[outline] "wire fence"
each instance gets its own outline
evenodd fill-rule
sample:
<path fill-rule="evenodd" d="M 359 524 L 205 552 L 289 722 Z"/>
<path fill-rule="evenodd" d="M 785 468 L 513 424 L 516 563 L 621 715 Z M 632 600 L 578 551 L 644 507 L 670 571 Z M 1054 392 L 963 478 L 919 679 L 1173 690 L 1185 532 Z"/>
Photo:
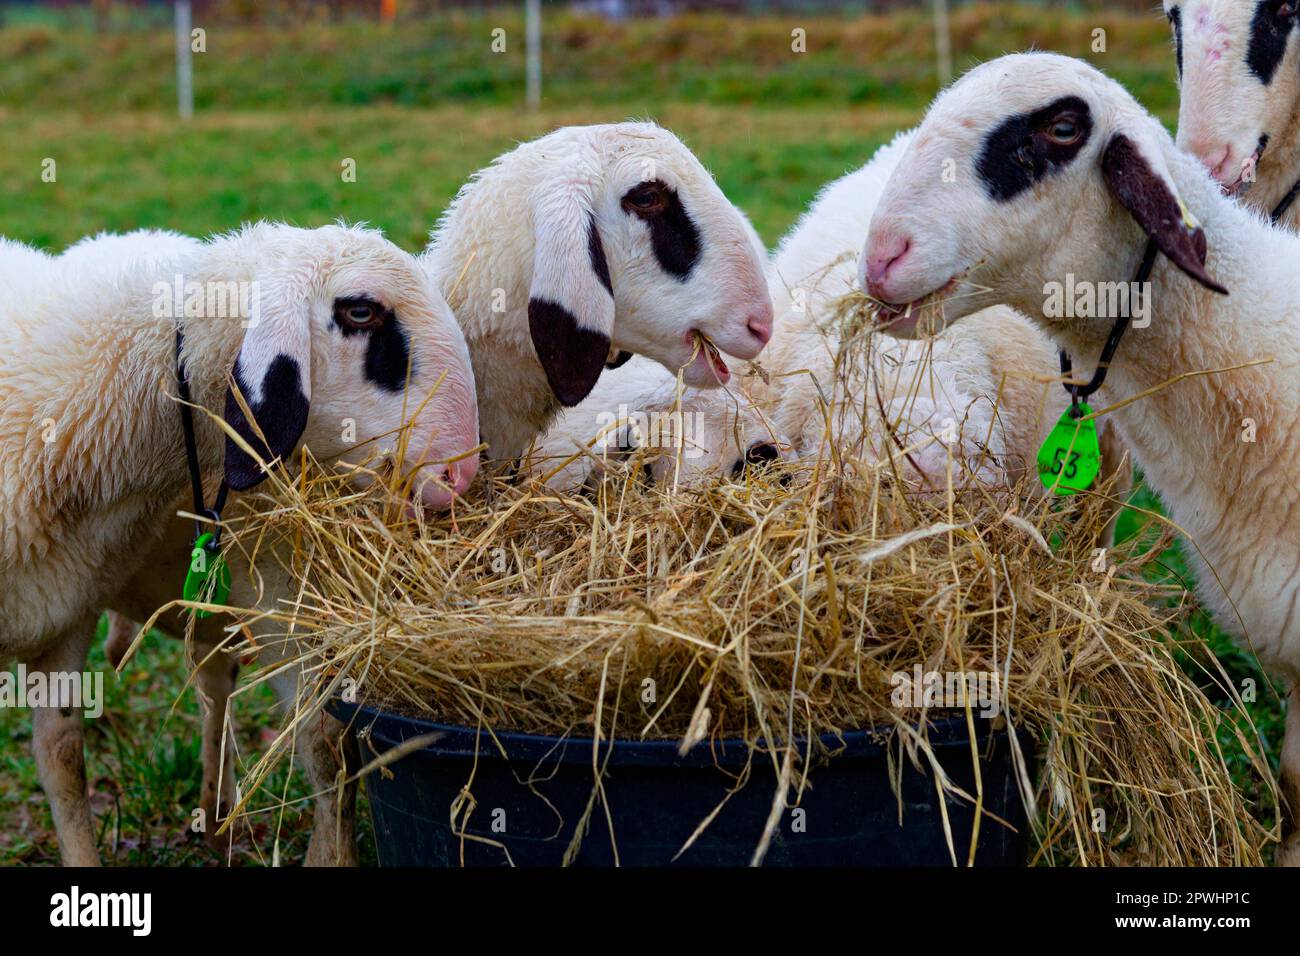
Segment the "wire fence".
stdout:
<path fill-rule="evenodd" d="M 399 20 L 420 20 L 455 11 L 482 12 L 503 7 L 520 8 L 523 0 L 192 0 L 193 17 L 206 23 L 280 24 L 315 21 L 378 20 L 387 17 Z M 586 12 L 611 19 L 662 17 L 691 12 L 716 11 L 755 16 L 797 12 L 851 16 L 930 7 L 932 0 L 541 0 L 543 11 L 565 9 Z M 42 23 L 104 31 L 158 28 L 173 21 L 173 0 L 0 0 L 0 24 Z M 1150 13 L 1155 7 L 1155 0 L 1016 0 L 1016 4 L 1075 10 L 1102 9 Z M 954 10 L 979 0 L 947 0 Z"/>

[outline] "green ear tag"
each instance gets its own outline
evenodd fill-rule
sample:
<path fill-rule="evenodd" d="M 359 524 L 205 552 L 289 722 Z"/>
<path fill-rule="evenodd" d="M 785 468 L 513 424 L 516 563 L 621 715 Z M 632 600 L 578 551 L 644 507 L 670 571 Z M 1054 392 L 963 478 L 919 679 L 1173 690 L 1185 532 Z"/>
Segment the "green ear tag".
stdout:
<path fill-rule="evenodd" d="M 195 540 L 191 553 L 191 559 L 183 586 L 183 598 L 188 601 L 216 604 L 224 604 L 229 596 L 231 584 L 229 570 L 221 554 L 208 548 L 213 538 L 213 532 L 206 532 Z M 195 609 L 194 614 L 199 619 L 209 617 L 213 612 Z"/>
<path fill-rule="evenodd" d="M 1046 488 L 1058 495 L 1074 494 L 1089 487 L 1100 472 L 1100 452 L 1094 420 L 1078 421 L 1071 413 L 1077 408 L 1077 415 L 1083 417 L 1092 414 L 1088 405 L 1080 403 L 1062 415 L 1039 450 L 1037 456 L 1037 468 L 1040 479 Z"/>

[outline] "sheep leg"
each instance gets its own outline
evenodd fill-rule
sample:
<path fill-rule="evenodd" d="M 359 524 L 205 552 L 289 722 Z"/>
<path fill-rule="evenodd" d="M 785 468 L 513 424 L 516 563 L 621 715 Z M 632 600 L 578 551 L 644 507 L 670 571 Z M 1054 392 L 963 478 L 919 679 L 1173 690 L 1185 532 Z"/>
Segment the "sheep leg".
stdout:
<path fill-rule="evenodd" d="M 32 708 L 33 732 L 33 751 L 40 781 L 49 803 L 59 843 L 62 862 L 66 866 L 96 866 L 100 863 L 92 821 L 86 780 L 83 713 L 72 706 L 48 706 Z M 84 670 L 87 652 L 94 632 L 93 620 L 86 620 L 59 640 L 52 650 L 32 662 L 28 673 L 78 673 Z"/>
<path fill-rule="evenodd" d="M 195 647 L 198 664 L 196 682 L 202 713 L 202 779 L 200 805 L 206 825 L 205 840 L 218 852 L 228 852 L 233 836 L 233 828 L 218 836 L 217 831 L 221 822 L 233 809 L 237 802 L 233 736 L 230 732 L 229 699 L 234 690 L 239 671 L 239 660 L 235 655 L 200 644 Z"/>
<path fill-rule="evenodd" d="M 1283 842 L 1277 853 L 1275 861 L 1278 866 L 1300 866 L 1300 682 L 1292 687 L 1289 697 L 1288 710 L 1280 762 L 1280 787 L 1283 804 Z"/>
<path fill-rule="evenodd" d="M 301 738 L 303 763 L 314 791 L 321 795 L 316 798 L 314 827 L 304 862 L 308 866 L 357 866 L 355 821 L 357 785 L 355 780 L 338 785 L 340 773 L 345 777 L 360 768 L 359 752 L 354 740 L 340 721 L 322 712 L 308 721 L 313 731 Z"/>
<path fill-rule="evenodd" d="M 135 622 L 125 615 L 111 609 L 106 612 L 107 624 L 105 651 L 110 666 L 116 669 L 120 666 L 140 627 Z"/>
<path fill-rule="evenodd" d="M 341 722 L 322 711 L 303 721 L 296 730 L 295 751 L 315 798 L 313 829 L 304 861 L 305 866 L 357 866 L 355 816 L 357 783 L 353 781 L 339 785 L 339 781 L 360 768 L 359 750 Z M 300 673 L 291 666 L 271 680 L 277 695 L 291 712 L 296 701 Z"/>

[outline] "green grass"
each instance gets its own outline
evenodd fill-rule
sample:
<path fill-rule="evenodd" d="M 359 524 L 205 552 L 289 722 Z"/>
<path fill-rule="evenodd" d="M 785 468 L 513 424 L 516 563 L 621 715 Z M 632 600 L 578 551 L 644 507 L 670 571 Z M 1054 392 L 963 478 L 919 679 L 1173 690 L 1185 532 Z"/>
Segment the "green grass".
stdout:
<path fill-rule="evenodd" d="M 218 865 L 228 861 L 191 832 L 192 812 L 198 807 L 201 774 L 198 701 L 193 691 L 184 691 L 189 671 L 183 643 L 151 633 L 121 677 L 114 676 L 97 639 L 87 667 L 105 673 L 103 717 L 86 721 L 87 777 L 102 859 L 106 864 L 140 866 Z M 49 812 L 30 756 L 31 718 L 26 711 L 0 708 L 0 865 L 57 864 L 58 851 Z M 282 817 L 267 811 L 240 832 L 229 861 L 234 865 L 266 865 L 279 834 L 279 855 L 286 862 L 298 862 L 304 853 L 311 820 L 305 781 L 282 765 L 271 776 L 265 793 L 285 793 L 290 805 Z M 238 696 L 236 723 L 237 770 L 242 773 L 266 747 L 282 719 L 268 688 L 256 687 Z M 376 860 L 367 812 L 363 812 L 359 843 L 363 863 Z M 257 799 L 258 807 L 267 807 L 269 799 Z"/>
<path fill-rule="evenodd" d="M 546 12 L 543 49 L 546 104 L 552 108 L 614 106 L 639 112 L 655 109 L 663 102 L 845 105 L 877 102 L 920 109 L 936 92 L 931 24 L 924 9 L 847 19 L 799 14 L 749 19 L 710 14 L 618 22 L 556 10 Z M 195 55 L 195 92 L 200 110 L 288 109 L 387 104 L 430 107 L 456 103 L 518 107 L 522 103 L 524 68 L 521 13 L 509 6 L 483 15 L 452 14 L 386 28 L 372 23 L 256 28 L 195 22 L 206 29 L 206 51 Z M 18 26 L 0 32 L 0 57 L 5 64 L 0 104 L 22 109 L 93 111 L 97 115 L 119 110 L 171 110 L 175 101 L 172 35 L 162 30 L 100 34 L 50 25 Z M 959 8 L 951 17 L 955 64 L 961 68 L 1014 49 L 1042 48 L 1087 57 L 1113 72 L 1154 108 L 1175 104 L 1170 31 L 1157 15 L 1139 16 L 999 4 Z M 1106 29 L 1106 52 L 1092 53 L 1093 29 Z M 505 30 L 506 51 L 493 52 L 493 29 Z M 805 30 L 805 52 L 794 52 L 791 33 Z"/>
<path fill-rule="evenodd" d="M 312 227 L 341 218 L 372 223 L 408 249 L 418 249 L 442 209 L 468 175 L 514 143 L 564 124 L 650 117 L 675 130 L 693 147 L 769 243 L 776 242 L 822 185 L 867 160 L 879 145 L 918 120 L 935 90 L 928 19 L 915 13 L 844 20 L 798 16 L 740 21 L 710 15 L 620 23 L 547 12 L 545 109 L 535 116 L 521 111 L 522 66 L 519 22 L 509 10 L 487 16 L 455 16 L 386 30 L 366 23 L 265 31 L 214 26 L 195 65 L 199 116 L 187 125 L 175 120 L 170 34 L 147 30 L 101 36 L 44 22 L 0 29 L 0 129 L 0 234 L 56 250 L 97 231 L 156 227 L 203 235 L 266 216 Z M 139 865 L 214 864 L 218 858 L 186 832 L 198 795 L 198 716 L 181 644 L 151 636 L 120 681 L 109 674 L 106 717 L 88 723 L 88 769 L 105 860 Z M 958 67 L 1012 50 L 1037 47 L 1090 56 L 1171 124 L 1178 107 L 1168 29 L 1155 14 L 1144 17 L 1001 6 L 962 8 L 952 18 Z M 26 713 L 0 709 L 0 864 L 57 860 L 49 816 L 29 755 L 30 722 Z M 1272 747 L 1281 739 L 1282 709 L 1251 658 L 1200 616 L 1192 621 L 1236 682 L 1252 677 L 1261 689 L 1251 715 Z M 268 691 L 240 696 L 236 716 L 241 758 L 257 755 L 278 718 Z M 236 863 L 265 862 L 277 824 L 269 814 L 237 844 Z M 307 815 L 288 813 L 280 831 L 283 862 L 301 859 Z M 1170 574 L 1189 580 L 1179 550 L 1162 556 Z M 507 28 L 508 53 L 490 53 L 490 29 Z M 790 30 L 807 29 L 808 53 L 790 52 Z M 1106 28 L 1108 52 L 1090 54 L 1091 30 Z M 339 166 L 346 157 L 357 161 L 357 182 L 343 183 Z M 42 162 L 57 163 L 57 181 L 41 182 Z M 299 774 L 288 781 L 290 800 L 305 797 Z M 368 831 L 363 831 L 362 860 L 375 859 Z M 105 667 L 98 645 L 90 666 Z M 286 785 L 281 767 L 271 789 Z M 1142 533 L 1130 516 L 1127 533 Z"/>

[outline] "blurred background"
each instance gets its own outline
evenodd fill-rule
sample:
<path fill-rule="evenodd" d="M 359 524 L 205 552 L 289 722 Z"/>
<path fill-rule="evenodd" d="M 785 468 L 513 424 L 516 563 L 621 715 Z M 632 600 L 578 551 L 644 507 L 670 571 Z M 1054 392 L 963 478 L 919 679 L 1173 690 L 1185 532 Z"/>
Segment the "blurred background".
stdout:
<path fill-rule="evenodd" d="M 6 136 L 0 163 L 0 232 L 56 249 L 96 229 L 164 225 L 199 234 L 267 215 L 312 225 L 342 216 L 382 225 L 398 243 L 418 248 L 437 214 L 466 175 L 512 144 L 561 124 L 651 117 L 673 128 L 695 148 L 770 243 L 779 237 L 819 186 L 867 158 L 880 142 L 914 122 L 940 85 L 934 12 L 931 0 L 591 0 L 540 3 L 540 109 L 527 108 L 525 2 L 494 4 L 436 0 L 192 0 L 192 27 L 202 30 L 204 51 L 191 54 L 194 119 L 178 122 L 177 57 L 171 0 L 0 0 L 0 115 Z M 1175 70 L 1168 28 L 1152 0 L 1070 3 L 971 4 L 950 0 L 946 19 L 951 71 L 1004 52 L 1039 47 L 1088 57 L 1123 80 L 1143 101 L 1166 117 L 1176 112 Z M 57 159 L 58 183 L 31 189 L 46 156 Z M 339 173 L 343 158 L 356 159 L 356 183 L 343 183 Z M 1096 29 L 1104 30 L 1104 52 L 1093 53 Z"/>
<path fill-rule="evenodd" d="M 0 233 L 55 252 L 87 234 L 151 227 L 202 235 L 266 217 L 312 227 L 341 218 L 368 221 L 414 252 L 465 177 L 511 145 L 565 124 L 651 118 L 674 130 L 694 149 L 771 245 L 789 227 L 822 185 L 866 161 L 878 146 L 917 121 L 944 78 L 1004 52 L 1040 48 L 1085 57 L 1112 74 L 1171 126 L 1178 106 L 1170 31 L 1155 0 L 989 3 L 925 0 L 600 0 L 497 3 L 415 0 L 0 0 Z M 107 714 L 87 727 L 88 772 L 104 861 L 152 866 L 219 862 L 188 830 L 200 783 L 196 708 L 181 644 L 152 636 L 121 678 L 108 677 Z M 30 719 L 24 711 L 0 710 L 0 864 L 56 862 L 58 853 L 30 754 Z M 236 842 L 233 863 L 266 863 L 277 840 L 281 862 L 296 863 L 306 845 L 302 782 L 272 781 L 270 792 L 286 786 L 287 814 L 273 812 Z M 1281 709 L 1251 659 L 1197 617 L 1194 621 L 1235 677 L 1259 682 L 1255 719 L 1270 741 L 1280 738 Z M 236 709 L 241 766 L 258 752 L 277 720 L 268 692 L 239 696 Z M 528 20 L 538 26 L 534 73 L 529 83 Z M 1186 577 L 1181 555 L 1174 549 L 1165 556 L 1169 575 Z M 1127 533 L 1138 533 L 1137 515 L 1127 512 Z M 355 182 L 342 175 L 347 159 L 355 164 Z M 363 829 L 362 859 L 374 859 Z M 106 667 L 99 645 L 90 666 Z"/>

